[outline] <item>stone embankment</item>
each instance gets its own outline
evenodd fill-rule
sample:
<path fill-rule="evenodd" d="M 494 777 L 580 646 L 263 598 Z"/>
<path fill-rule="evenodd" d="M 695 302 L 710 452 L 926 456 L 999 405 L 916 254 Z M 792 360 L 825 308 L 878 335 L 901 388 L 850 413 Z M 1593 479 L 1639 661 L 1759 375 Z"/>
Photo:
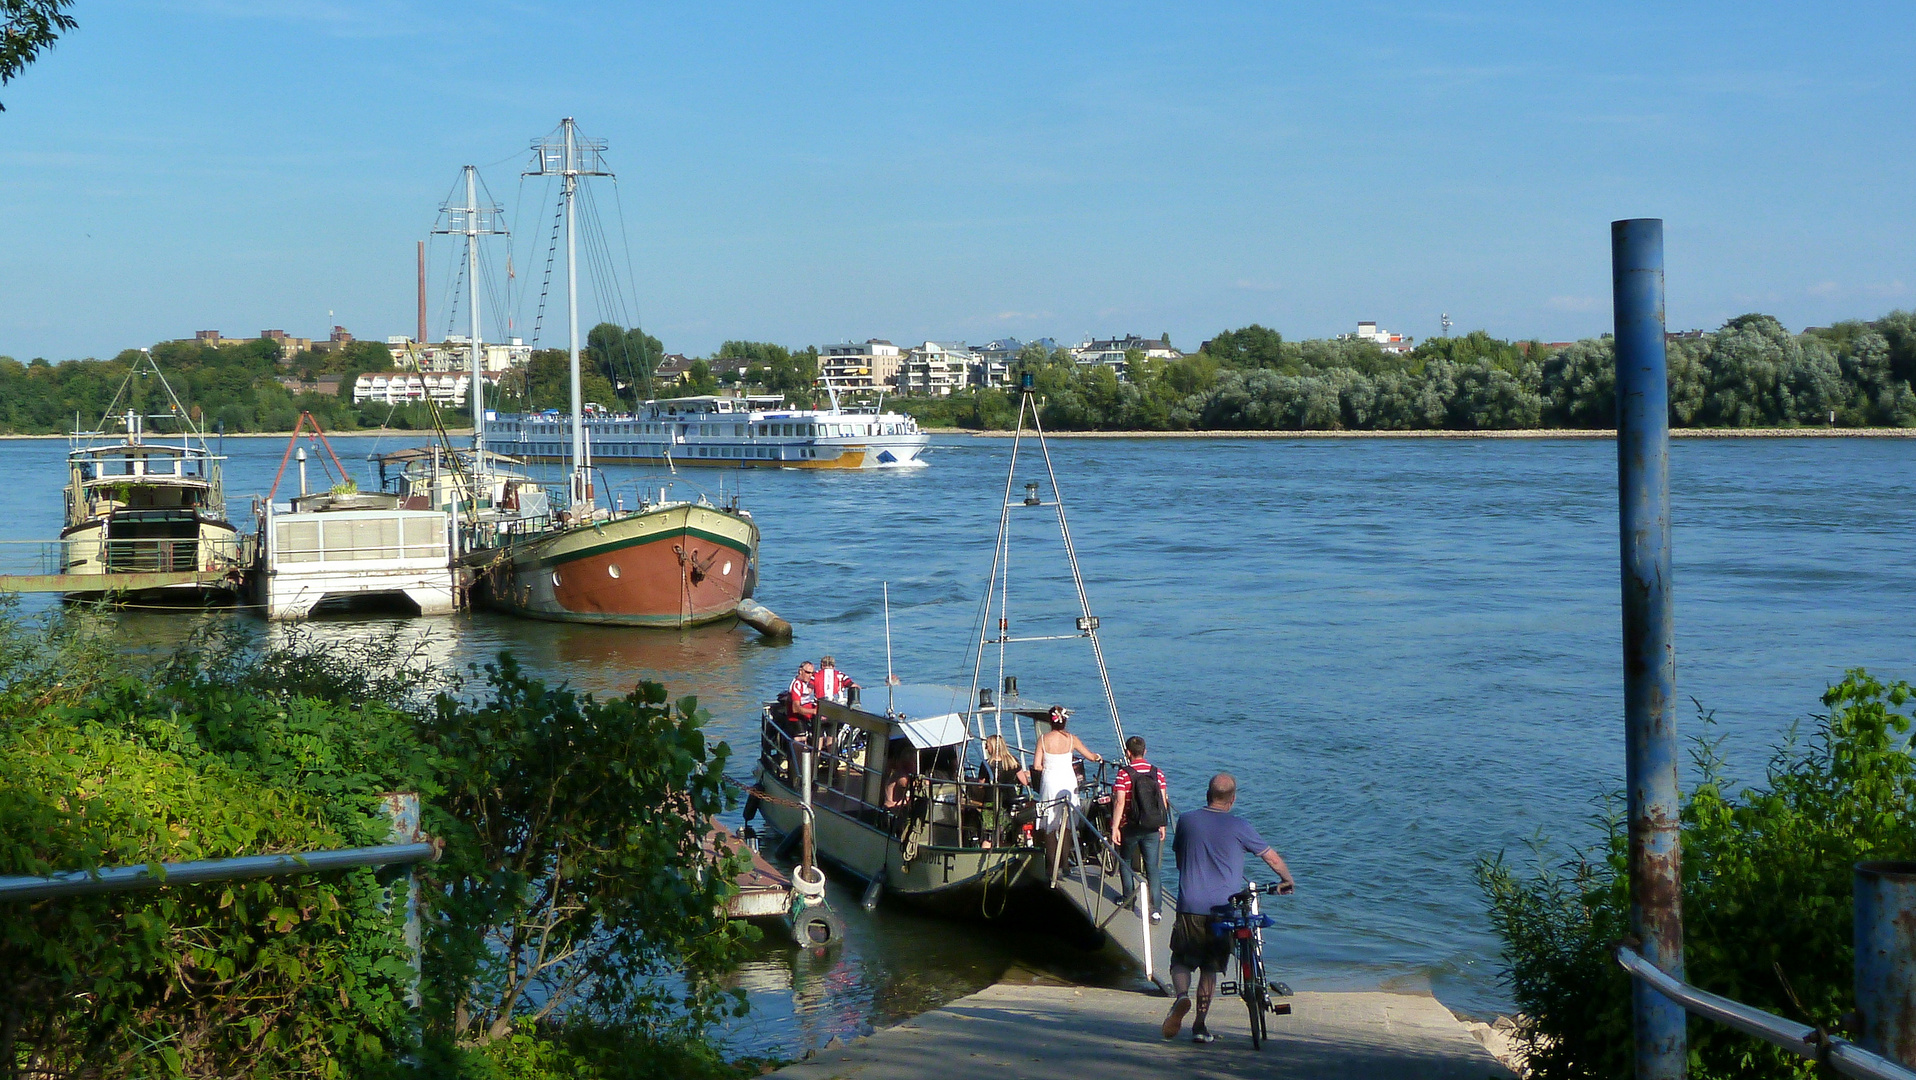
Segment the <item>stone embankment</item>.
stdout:
<path fill-rule="evenodd" d="M 1481 1037 L 1428 994 L 1304 992 L 1289 997 L 1294 1013 L 1270 1019 L 1270 1038 L 1260 1050 L 1251 1049 L 1243 1007 L 1236 997 L 1217 1000 L 1208 1026 L 1220 1039 L 1208 1046 L 1191 1043 L 1188 1024 L 1179 1039 L 1163 1040 L 1159 1028 L 1169 1003 L 1157 994 L 1074 986 L 1016 976 L 898 1026 L 844 1042 L 837 1040 L 776 1074 L 794 1080 L 929 1080 L 956 1077 L 1031 1078 L 1094 1077 L 1098 1080 L 1164 1080 L 1168 1077 L 1233 1080 L 1282 1077 L 1288 1080 L 1375 1077 L 1397 1080 L 1482 1080 L 1514 1076 L 1486 1045 L 1505 1045 L 1509 1026 L 1484 1025 Z"/>

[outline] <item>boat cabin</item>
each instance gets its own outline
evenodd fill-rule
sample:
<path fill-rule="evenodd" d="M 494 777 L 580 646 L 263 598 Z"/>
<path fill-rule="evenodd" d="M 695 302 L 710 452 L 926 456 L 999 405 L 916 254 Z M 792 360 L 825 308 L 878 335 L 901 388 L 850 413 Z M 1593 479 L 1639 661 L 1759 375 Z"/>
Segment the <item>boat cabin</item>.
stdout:
<path fill-rule="evenodd" d="M 814 756 L 813 797 L 815 807 L 900 837 L 912 832 L 921 842 L 939 847 L 995 847 L 1015 844 L 1036 815 L 1030 792 L 1013 777 L 994 777 L 968 734 L 967 691 L 939 685 L 871 689 L 874 704 L 884 695 L 890 710 L 862 703 L 856 690 L 847 705 L 821 700 L 817 719 L 808 724 L 789 718 L 785 696 L 765 708 L 762 720 L 760 774 L 792 792 L 800 792 L 804 778 L 797 772 L 801 754 L 809 748 Z"/>

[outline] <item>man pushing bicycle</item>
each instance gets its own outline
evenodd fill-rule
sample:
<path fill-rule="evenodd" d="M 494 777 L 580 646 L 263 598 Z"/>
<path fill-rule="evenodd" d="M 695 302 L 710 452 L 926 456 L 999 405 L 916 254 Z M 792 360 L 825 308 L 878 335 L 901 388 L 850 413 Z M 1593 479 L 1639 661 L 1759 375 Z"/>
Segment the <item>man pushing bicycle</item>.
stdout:
<path fill-rule="evenodd" d="M 1280 876 L 1279 892 L 1289 893 L 1296 884 L 1284 861 L 1247 820 L 1232 813 L 1237 791 L 1233 775 L 1219 772 L 1208 785 L 1206 806 L 1179 816 L 1173 848 L 1179 875 L 1179 897 L 1176 922 L 1170 939 L 1171 971 L 1176 997 L 1162 1026 L 1163 1039 L 1175 1039 L 1192 1004 L 1189 994 L 1191 972 L 1199 972 L 1193 1042 L 1215 1042 L 1205 1025 L 1218 979 L 1231 956 L 1231 939 L 1212 932 L 1212 908 L 1227 905 L 1244 880 L 1245 855 L 1258 855 Z"/>

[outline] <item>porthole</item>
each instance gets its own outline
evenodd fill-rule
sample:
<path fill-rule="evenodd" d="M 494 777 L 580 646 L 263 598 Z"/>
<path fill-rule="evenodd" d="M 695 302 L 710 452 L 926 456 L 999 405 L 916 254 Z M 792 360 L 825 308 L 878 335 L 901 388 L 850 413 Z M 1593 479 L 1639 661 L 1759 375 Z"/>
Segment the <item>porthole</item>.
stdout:
<path fill-rule="evenodd" d="M 616 564 L 609 564 L 607 568 L 607 573 L 611 578 L 616 579 L 621 578 L 621 568 Z"/>
<path fill-rule="evenodd" d="M 552 583 L 555 588 L 559 587 L 561 584 L 561 577 L 558 571 L 554 571 L 551 576 Z"/>
<path fill-rule="evenodd" d="M 722 575 L 729 575 L 732 571 L 732 562 L 728 560 L 724 563 L 721 571 Z"/>

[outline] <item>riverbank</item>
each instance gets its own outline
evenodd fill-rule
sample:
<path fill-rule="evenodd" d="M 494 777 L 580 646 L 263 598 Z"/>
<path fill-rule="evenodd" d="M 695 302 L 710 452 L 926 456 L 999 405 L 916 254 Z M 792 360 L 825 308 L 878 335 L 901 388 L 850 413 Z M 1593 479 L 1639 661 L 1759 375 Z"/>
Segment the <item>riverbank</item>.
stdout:
<path fill-rule="evenodd" d="M 1616 429 L 1406 430 L 1250 430 L 1212 429 L 1185 431 L 1128 430 L 1124 431 L 1046 431 L 1046 437 L 1056 439 L 1289 439 L 1330 438 L 1409 439 L 1581 439 L 1614 440 Z M 1671 438 L 1714 439 L 1743 438 L 1916 438 L 1916 428 L 1677 428 L 1670 431 Z M 927 428 L 931 434 L 960 434 L 983 438 L 1008 438 L 1016 434 L 1011 430 L 955 428 Z"/>
<path fill-rule="evenodd" d="M 855 1077 L 922 1080 L 961 1074 L 1038 1078 L 1093 1075 L 1101 1080 L 1158 1080 L 1172 1076 L 1198 1076 L 1220 1080 L 1283 1077 L 1287 1080 L 1373 1076 L 1417 1080 L 1478 1080 L 1515 1075 L 1440 1003 L 1428 994 L 1358 993 L 1300 993 L 1287 998 L 1294 1013 L 1270 1018 L 1268 1046 L 1251 1049 L 1245 1010 L 1237 997 L 1218 997 L 1208 1024 L 1220 1041 L 1204 1046 L 1191 1042 L 1188 1022 L 1177 1039 L 1163 1040 L 1159 1027 L 1169 1006 L 1164 996 L 1068 985 L 1028 976 L 1000 983 L 894 1027 L 846 1042 L 835 1039 L 804 1061 L 773 1074 L 793 1080 L 838 1080 Z"/>

